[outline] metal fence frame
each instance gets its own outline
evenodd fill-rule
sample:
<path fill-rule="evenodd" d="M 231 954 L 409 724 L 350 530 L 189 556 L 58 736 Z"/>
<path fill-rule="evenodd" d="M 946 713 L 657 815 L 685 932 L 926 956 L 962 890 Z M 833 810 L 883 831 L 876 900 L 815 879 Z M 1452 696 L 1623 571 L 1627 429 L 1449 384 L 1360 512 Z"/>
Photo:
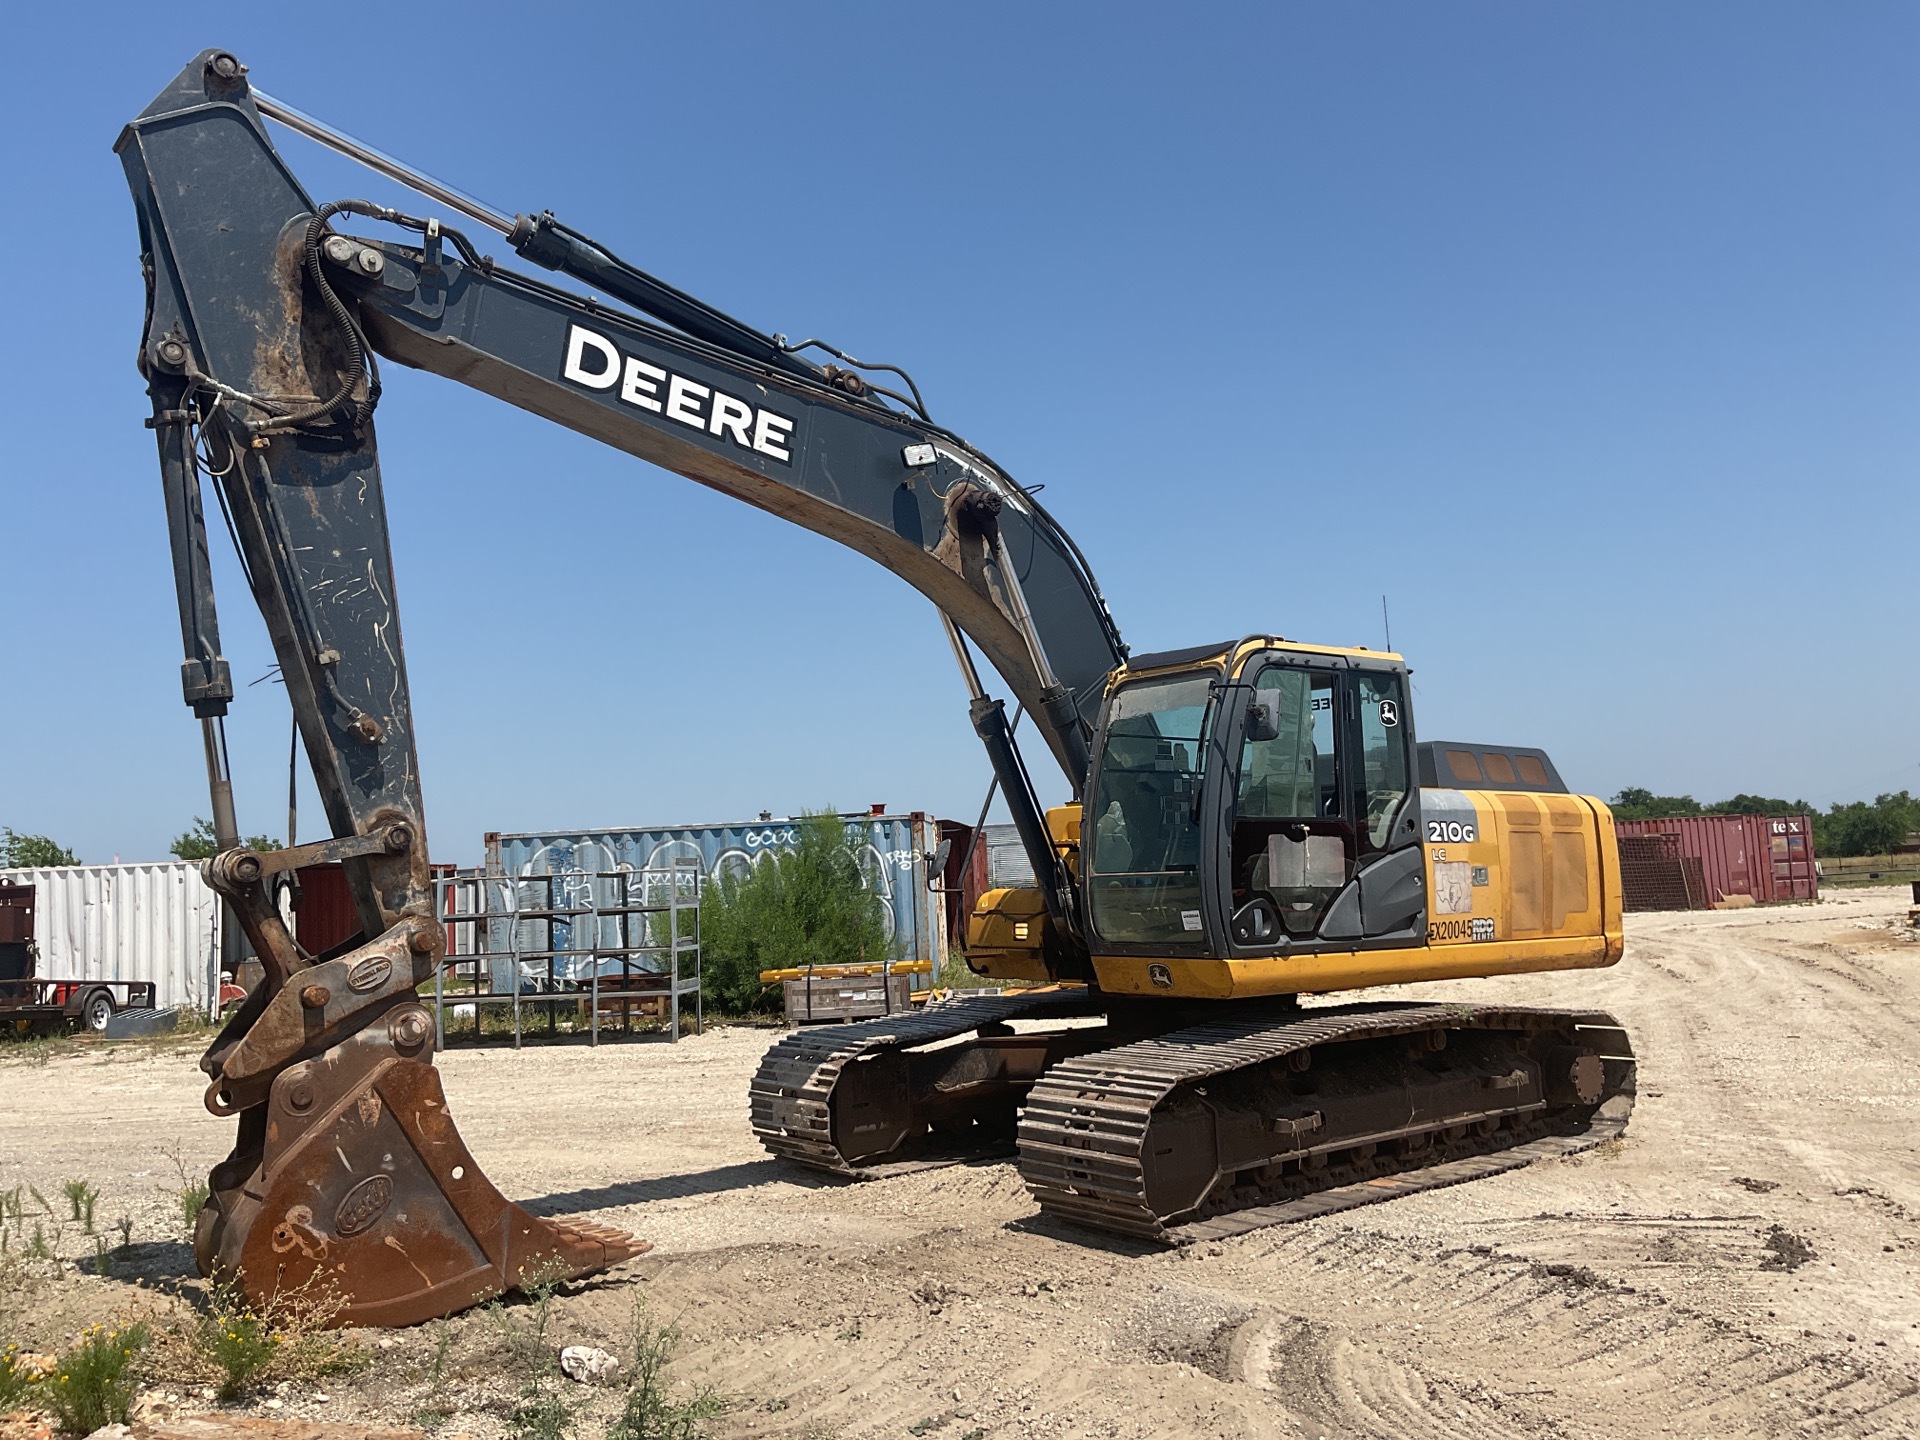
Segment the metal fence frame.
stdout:
<path fill-rule="evenodd" d="M 514 1048 L 523 1046 L 525 1010 L 546 1008 L 549 1034 L 557 1035 L 558 1006 L 565 1000 L 588 1003 L 590 1044 L 599 1044 L 603 1000 L 621 1004 L 623 1030 L 630 1030 L 635 1001 L 666 999 L 670 1040 L 680 1039 L 683 998 L 692 997 L 695 1035 L 704 1025 L 698 906 L 705 878 L 695 864 L 678 863 L 672 866 L 587 872 L 575 870 L 513 876 L 473 869 L 435 879 L 436 909 L 448 931 L 448 954 L 434 976 L 435 1050 L 446 1048 L 446 1006 L 473 1005 L 476 1039 L 481 1034 L 481 1011 L 490 1004 L 512 1007 Z M 472 966 L 473 989 L 448 991 L 446 973 Z M 527 925 L 545 926 L 547 944 L 531 948 L 521 942 Z M 654 916 L 668 917 L 665 942 L 651 936 Z M 545 904 L 526 905 L 524 891 L 531 887 L 543 887 Z M 575 892 L 570 898 L 584 903 L 561 903 L 556 883 Z M 665 889 L 665 903 L 650 900 L 657 886 Z M 604 944 L 611 923 L 620 943 Z M 601 903 L 602 891 L 614 890 L 614 903 Z M 605 974 L 608 963 L 619 963 L 618 977 Z M 682 917 L 690 917 L 689 933 L 682 933 Z M 638 921 L 642 938 L 636 944 L 633 926 Z M 573 943 L 584 929 L 588 944 Z M 544 973 L 529 973 L 528 966 L 544 966 Z M 503 991 L 497 983 L 503 973 L 509 982 Z"/>

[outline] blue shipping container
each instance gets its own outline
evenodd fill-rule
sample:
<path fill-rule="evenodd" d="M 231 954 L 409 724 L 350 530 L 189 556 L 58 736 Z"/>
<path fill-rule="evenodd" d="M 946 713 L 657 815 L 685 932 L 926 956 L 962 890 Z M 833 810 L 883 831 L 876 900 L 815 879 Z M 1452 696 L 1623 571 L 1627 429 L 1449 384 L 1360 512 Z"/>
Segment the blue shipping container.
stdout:
<path fill-rule="evenodd" d="M 511 834 L 486 834 L 486 871 L 506 877 L 553 876 L 554 908 L 584 905 L 589 876 L 607 872 L 661 870 L 692 861 L 708 881 L 726 871 L 744 872 L 761 856 L 791 849 L 797 841 L 797 821 L 787 818 L 714 824 Z M 877 889 L 896 945 L 892 960 L 929 960 L 937 973 L 944 959 L 944 924 L 927 888 L 927 854 L 937 846 L 937 824 L 920 811 L 902 815 L 842 815 L 849 838 L 861 857 L 869 885 Z M 554 922 L 552 949 L 594 949 L 590 936 L 575 937 L 567 920 Z M 601 904 L 615 904 L 607 882 L 600 882 L 595 897 Z M 611 932 L 600 939 L 603 946 L 619 943 Z M 527 934 L 522 946 L 532 949 L 540 943 Z M 503 973 L 497 982 L 504 987 L 512 984 Z"/>

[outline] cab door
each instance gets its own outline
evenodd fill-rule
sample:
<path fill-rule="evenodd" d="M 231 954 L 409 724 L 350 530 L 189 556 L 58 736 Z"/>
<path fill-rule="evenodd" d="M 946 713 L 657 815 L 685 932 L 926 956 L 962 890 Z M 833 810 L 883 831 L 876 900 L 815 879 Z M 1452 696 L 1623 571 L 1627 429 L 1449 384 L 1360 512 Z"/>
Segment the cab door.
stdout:
<path fill-rule="evenodd" d="M 1354 763 L 1348 768 L 1354 788 L 1358 859 L 1354 883 L 1330 911 L 1320 930 L 1322 939 L 1406 944 L 1424 935 L 1426 913 L 1424 852 L 1421 841 L 1412 731 L 1404 669 L 1355 669 L 1347 673 Z"/>
<path fill-rule="evenodd" d="M 1229 938 L 1233 953 L 1251 955 L 1409 941 L 1425 927 L 1424 883 L 1404 670 L 1359 669 L 1333 658 L 1277 655 L 1255 669 L 1230 720 L 1224 750 L 1239 762 L 1226 779 L 1221 839 Z"/>

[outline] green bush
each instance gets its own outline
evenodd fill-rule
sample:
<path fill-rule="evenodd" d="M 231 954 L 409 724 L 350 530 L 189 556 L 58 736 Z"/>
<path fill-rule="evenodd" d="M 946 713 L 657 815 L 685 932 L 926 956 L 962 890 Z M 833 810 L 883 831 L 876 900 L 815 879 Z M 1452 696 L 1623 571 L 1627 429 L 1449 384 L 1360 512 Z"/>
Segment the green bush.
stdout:
<path fill-rule="evenodd" d="M 64 1181 L 63 1191 L 70 1204 L 72 1220 L 83 1223 L 83 1233 L 90 1235 L 94 1233 L 94 1212 L 100 1193 L 86 1181 L 82 1179 Z"/>
<path fill-rule="evenodd" d="M 628 1388 L 621 1412 L 607 1432 L 608 1440 L 697 1440 L 704 1432 L 704 1422 L 722 1413 L 725 1404 L 710 1387 L 699 1387 L 686 1402 L 673 1402 L 667 1372 L 682 1334 L 673 1324 L 655 1325 L 648 1319 L 643 1298 L 634 1299 L 629 1348 Z"/>
<path fill-rule="evenodd" d="M 342 1306 L 341 1296 L 322 1272 L 300 1286 L 276 1292 L 264 1302 L 250 1298 L 235 1281 L 214 1280 L 206 1289 L 204 1307 L 191 1320 L 174 1322 L 160 1331 L 153 1344 L 153 1369 L 169 1379 L 213 1384 L 222 1403 L 233 1402 L 271 1382 L 303 1383 L 364 1368 L 368 1357 L 355 1340 L 332 1327 Z"/>
<path fill-rule="evenodd" d="M 150 1338 L 146 1325 L 137 1323 L 114 1329 L 98 1325 L 85 1329 L 77 1345 L 57 1360 L 53 1373 L 38 1382 L 38 1397 L 65 1433 L 84 1436 L 110 1423 L 126 1423 L 139 1381 L 139 1363 Z"/>
<path fill-rule="evenodd" d="M 186 1238 L 191 1242 L 196 1234 L 200 1214 L 211 1194 L 207 1178 L 197 1177 L 190 1172 L 177 1146 L 162 1147 L 161 1153 L 171 1162 L 179 1181 L 179 1187 L 171 1193 L 178 1207 Z"/>
<path fill-rule="evenodd" d="M 217 1397 L 224 1403 L 238 1398 L 269 1364 L 282 1341 L 268 1321 L 255 1312 L 234 1287 L 216 1286 L 209 1294 L 209 1309 L 201 1318 L 196 1339 L 200 1352 L 221 1374 Z"/>
<path fill-rule="evenodd" d="M 512 1406 L 503 1417 L 511 1440 L 567 1440 L 574 1432 L 578 1416 L 578 1401 L 561 1381 L 554 1350 L 548 1338 L 556 1280 L 542 1276 L 523 1286 L 528 1305 L 511 1307 L 496 1299 L 483 1310 L 498 1328 L 519 1384 Z"/>
<path fill-rule="evenodd" d="M 28 1395 L 36 1379 L 36 1372 L 22 1361 L 17 1344 L 9 1343 L 0 1352 L 0 1415 L 19 1407 Z"/>
<path fill-rule="evenodd" d="M 201 1212 L 210 1197 L 210 1189 L 205 1179 L 189 1183 L 177 1192 L 177 1201 L 185 1234 L 190 1241 L 195 1237 Z"/>
<path fill-rule="evenodd" d="M 705 888 L 700 907 L 701 959 L 705 1002 L 721 1011 L 737 1013 L 778 1009 L 779 992 L 760 983 L 760 971 L 798 966 L 873 963 L 889 960 L 892 944 L 881 899 L 861 867 L 861 854 L 844 821 L 831 812 L 804 815 L 798 823 L 795 848 L 768 854 L 746 875 L 725 872 Z"/>

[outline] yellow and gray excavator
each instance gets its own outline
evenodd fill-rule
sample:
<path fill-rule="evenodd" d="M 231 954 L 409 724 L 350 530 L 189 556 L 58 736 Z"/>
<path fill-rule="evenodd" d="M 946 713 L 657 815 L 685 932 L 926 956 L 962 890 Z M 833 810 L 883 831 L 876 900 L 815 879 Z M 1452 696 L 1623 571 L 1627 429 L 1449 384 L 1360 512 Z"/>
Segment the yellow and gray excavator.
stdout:
<path fill-rule="evenodd" d="M 1396 654 L 1297 643 L 1269 633 L 1157 655 L 1130 655 L 1081 551 L 1030 490 L 932 418 L 905 372 L 753 329 L 643 272 L 549 214 L 499 213 L 255 89 L 235 55 L 212 49 L 192 60 L 116 142 L 137 209 L 148 305 L 139 353 L 159 454 L 184 646 L 183 695 L 201 721 L 221 850 L 206 866 L 260 958 L 264 977 L 205 1053 L 208 1109 L 238 1122 L 235 1149 L 212 1173 L 194 1244 L 202 1271 L 237 1277 L 256 1301 L 317 1282 L 336 1293 L 341 1324 L 404 1324 L 447 1313 L 529 1280 L 597 1271 L 647 1248 L 624 1231 L 536 1217 L 495 1190 L 459 1139 L 433 1064 L 433 1024 L 416 991 L 445 957 L 433 892 L 374 425 L 382 359 L 443 375 L 830 537 L 881 563 L 931 600 L 969 692 L 972 718 L 1033 870 L 1033 885 L 987 893 L 968 920 L 967 963 L 1003 987 L 875 1022 L 801 1031 L 773 1046 L 751 1083 L 751 1124 L 769 1151 L 818 1170 L 858 1177 L 1009 1147 L 1041 1207 L 1073 1225 L 1180 1243 L 1466 1180 L 1618 1134 L 1632 1101 L 1628 1037 L 1608 1014 L 1471 1001 L 1301 1004 L 1300 998 L 1408 982 L 1609 965 L 1622 955 L 1618 860 L 1609 810 L 1569 790 L 1539 749 L 1416 741 L 1406 667 Z M 203 502 L 211 488 L 271 637 L 333 838 L 264 854 L 238 843 L 222 725 L 233 691 L 215 614 Z M 434 213 L 309 198 L 271 142 L 270 118 L 425 196 Z M 327 859 L 344 865 L 362 932 L 323 955 L 299 947 L 270 899 L 275 873 Z M 1047 809 L 975 650 L 1007 684 L 1065 779 L 1070 802 Z M 558 286 L 495 262 L 459 225 L 495 231 L 518 256 L 574 282 Z"/>

